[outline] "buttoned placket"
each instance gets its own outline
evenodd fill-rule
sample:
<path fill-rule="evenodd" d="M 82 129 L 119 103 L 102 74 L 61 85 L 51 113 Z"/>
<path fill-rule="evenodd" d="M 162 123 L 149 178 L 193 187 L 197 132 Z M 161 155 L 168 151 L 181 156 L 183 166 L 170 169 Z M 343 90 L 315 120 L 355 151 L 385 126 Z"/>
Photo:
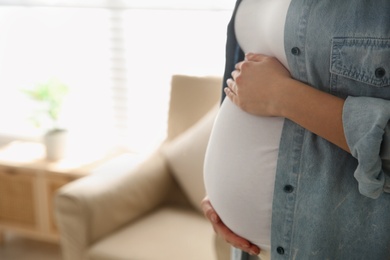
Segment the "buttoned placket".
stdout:
<path fill-rule="evenodd" d="M 277 211 L 279 216 L 273 217 L 272 230 L 272 259 L 290 259 L 293 253 L 291 247 L 294 224 L 294 215 L 296 204 L 296 193 L 299 189 L 299 180 L 301 153 L 305 130 L 301 127 L 286 119 L 282 135 L 282 139 L 289 144 L 289 148 L 284 151 L 283 146 L 280 147 L 275 189 L 274 204 L 273 215 Z M 292 1 L 290 8 L 301 11 L 299 16 L 287 16 L 285 32 L 285 49 L 292 76 L 302 81 L 307 81 L 307 76 L 305 60 L 305 51 L 306 31 L 309 12 L 311 4 L 310 1 L 303 1 Z M 283 133 L 289 133 L 289 136 L 283 136 Z M 275 232 L 279 233 L 275 235 Z"/>

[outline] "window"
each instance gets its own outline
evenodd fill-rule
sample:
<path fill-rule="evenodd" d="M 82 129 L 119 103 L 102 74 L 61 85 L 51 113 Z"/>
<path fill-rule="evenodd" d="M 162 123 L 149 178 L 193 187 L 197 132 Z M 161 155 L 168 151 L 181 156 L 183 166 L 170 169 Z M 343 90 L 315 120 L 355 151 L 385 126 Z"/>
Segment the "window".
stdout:
<path fill-rule="evenodd" d="M 170 79 L 173 74 L 208 75 L 221 75 L 223 71 L 226 26 L 231 15 L 232 1 L 130 1 L 102 1 L 98 0 L 68 1 L 15 1 L 0 1 L 0 115 L 0 136 L 10 136 L 16 138 L 38 138 L 42 130 L 35 129 L 28 119 L 35 104 L 21 92 L 21 88 L 27 88 L 53 77 L 57 78 L 69 86 L 71 90 L 63 110 L 62 122 L 70 131 L 70 137 L 77 146 L 94 145 L 94 147 L 105 147 L 119 144 L 141 152 L 148 152 L 157 146 L 165 137 L 169 94 Z M 231 2 L 228 8 L 226 2 Z"/>

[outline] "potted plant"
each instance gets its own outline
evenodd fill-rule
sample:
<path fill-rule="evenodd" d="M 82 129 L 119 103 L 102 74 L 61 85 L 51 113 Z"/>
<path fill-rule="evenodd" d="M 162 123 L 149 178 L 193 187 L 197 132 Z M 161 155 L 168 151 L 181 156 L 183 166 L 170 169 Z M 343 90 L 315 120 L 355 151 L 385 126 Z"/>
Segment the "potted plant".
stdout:
<path fill-rule="evenodd" d="M 67 133 L 67 130 L 59 125 L 59 118 L 65 96 L 67 95 L 69 90 L 68 87 L 57 79 L 51 79 L 44 83 L 38 84 L 32 89 L 25 89 L 24 92 L 30 97 L 38 103 L 39 107 L 34 113 L 32 119 L 35 125 L 39 127 L 46 127 L 46 132 L 43 138 L 46 150 L 46 158 L 49 160 L 58 160 L 64 157 Z"/>

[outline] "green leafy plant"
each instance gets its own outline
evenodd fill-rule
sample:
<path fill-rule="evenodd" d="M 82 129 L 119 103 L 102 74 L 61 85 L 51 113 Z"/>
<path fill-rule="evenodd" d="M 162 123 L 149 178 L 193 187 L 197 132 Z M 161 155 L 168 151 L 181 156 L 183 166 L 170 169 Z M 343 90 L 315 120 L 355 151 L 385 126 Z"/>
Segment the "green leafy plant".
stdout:
<path fill-rule="evenodd" d="M 40 108 L 36 111 L 31 119 L 37 127 L 41 127 L 48 124 L 51 126 L 47 127 L 51 130 L 59 129 L 58 123 L 59 117 L 64 100 L 69 91 L 69 87 L 57 79 L 51 79 L 46 82 L 38 84 L 32 89 L 24 89 L 23 92 L 38 103 Z"/>

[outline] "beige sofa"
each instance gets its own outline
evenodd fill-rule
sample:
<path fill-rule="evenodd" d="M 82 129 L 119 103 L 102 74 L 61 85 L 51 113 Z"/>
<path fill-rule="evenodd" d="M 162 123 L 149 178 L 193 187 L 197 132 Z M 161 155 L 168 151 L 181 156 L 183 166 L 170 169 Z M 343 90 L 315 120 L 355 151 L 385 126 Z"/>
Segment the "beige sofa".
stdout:
<path fill-rule="evenodd" d="M 177 75 L 172 78 L 171 98 L 170 102 L 167 139 L 151 156 L 143 160 L 140 165 L 127 169 L 122 165 L 118 171 L 94 174 L 64 186 L 57 194 L 55 201 L 55 213 L 61 236 L 61 244 L 64 260 L 133 260 L 225 260 L 229 259 L 229 246 L 215 236 L 210 224 L 201 213 L 200 202 L 204 195 L 202 172 L 204 154 L 214 118 L 217 111 L 220 98 L 221 79 L 212 77 L 194 77 Z"/>

